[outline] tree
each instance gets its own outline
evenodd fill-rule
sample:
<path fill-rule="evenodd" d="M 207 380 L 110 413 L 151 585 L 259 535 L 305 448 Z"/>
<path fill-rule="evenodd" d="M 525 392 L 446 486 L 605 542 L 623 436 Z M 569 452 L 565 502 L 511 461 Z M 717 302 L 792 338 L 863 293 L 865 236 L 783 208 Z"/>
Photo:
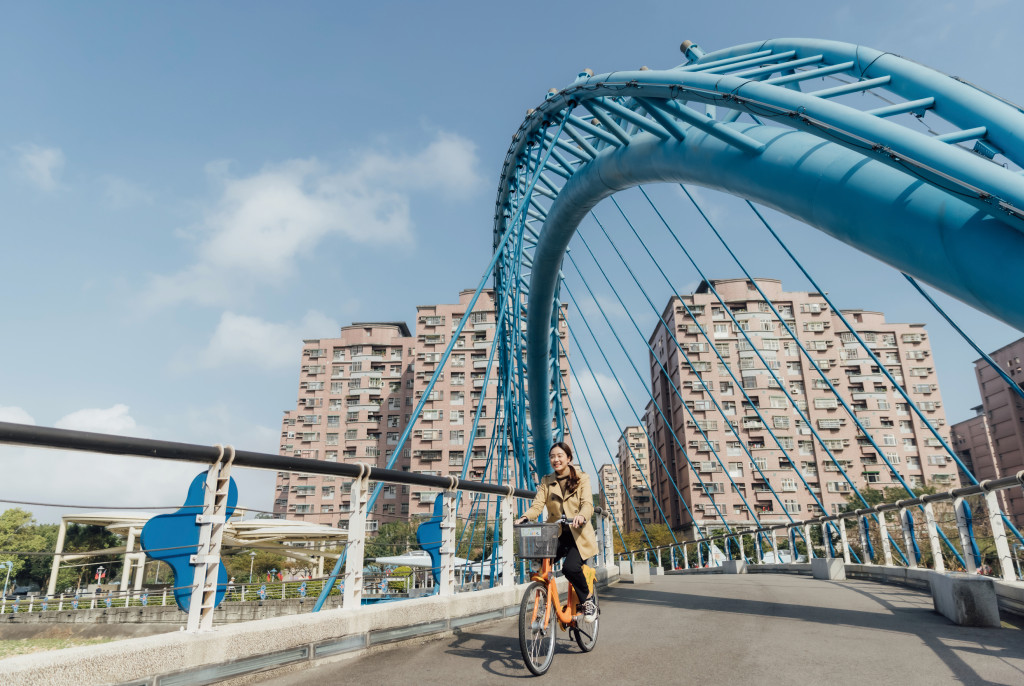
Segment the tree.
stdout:
<path fill-rule="evenodd" d="M 419 521 L 392 521 L 380 525 L 376 534 L 371 537 L 367 537 L 364 553 L 366 559 L 400 555 L 411 549 L 420 549 L 416 539 L 416 532 Z"/>
<path fill-rule="evenodd" d="M 256 556 L 252 558 L 249 550 L 242 549 L 229 555 L 222 556 L 222 561 L 229 579 L 233 577 L 239 582 L 248 582 L 251 564 L 254 582 L 264 579 L 271 569 L 281 572 L 294 563 L 282 555 L 270 550 L 259 549 L 255 550 Z"/>

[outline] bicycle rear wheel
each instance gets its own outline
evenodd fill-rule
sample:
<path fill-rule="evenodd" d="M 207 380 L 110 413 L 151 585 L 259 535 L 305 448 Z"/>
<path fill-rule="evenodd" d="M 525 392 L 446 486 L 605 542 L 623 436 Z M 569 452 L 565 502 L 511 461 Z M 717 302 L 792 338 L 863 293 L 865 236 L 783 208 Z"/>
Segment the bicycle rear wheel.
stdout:
<path fill-rule="evenodd" d="M 556 637 L 557 618 L 552 615 L 544 628 L 544 616 L 549 600 L 549 596 L 547 586 L 538 582 L 533 582 L 528 586 L 521 602 L 519 617 L 519 639 L 522 656 L 529 671 L 535 675 L 543 675 L 549 669 L 553 659 Z"/>
<path fill-rule="evenodd" d="M 586 653 L 594 649 L 598 637 L 600 617 L 600 608 L 598 600 L 596 587 L 593 592 L 595 604 L 597 604 L 597 614 L 592 623 L 587 623 L 581 616 L 576 620 L 573 635 L 581 650 Z"/>

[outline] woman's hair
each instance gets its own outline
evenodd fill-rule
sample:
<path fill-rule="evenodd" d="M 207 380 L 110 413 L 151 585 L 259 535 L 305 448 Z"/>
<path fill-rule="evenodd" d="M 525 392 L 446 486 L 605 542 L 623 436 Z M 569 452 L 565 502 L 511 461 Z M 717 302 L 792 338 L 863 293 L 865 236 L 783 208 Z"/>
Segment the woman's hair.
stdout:
<path fill-rule="evenodd" d="M 570 474 L 566 486 L 567 489 L 566 494 L 570 494 L 575 491 L 579 483 L 580 479 L 575 468 L 572 463 L 573 459 L 573 454 L 572 450 L 566 442 L 555 442 L 552 446 L 548 454 L 557 447 L 564 451 L 569 461 L 569 466 Z"/>

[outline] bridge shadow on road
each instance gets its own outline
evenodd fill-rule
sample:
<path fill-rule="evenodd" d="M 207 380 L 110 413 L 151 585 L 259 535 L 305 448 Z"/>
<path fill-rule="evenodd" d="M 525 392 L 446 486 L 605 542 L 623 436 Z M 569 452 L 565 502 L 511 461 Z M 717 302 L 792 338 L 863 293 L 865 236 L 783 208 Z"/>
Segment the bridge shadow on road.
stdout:
<path fill-rule="evenodd" d="M 449 655 L 480 661 L 481 668 L 492 675 L 511 678 L 531 678 L 532 676 L 524 666 L 519 646 L 518 636 L 511 636 L 489 633 L 480 633 L 467 630 L 459 630 L 449 642 L 444 652 Z"/>
<path fill-rule="evenodd" d="M 981 684 L 995 683 L 1024 684 L 1024 632 L 1012 623 L 1004 622 L 1004 629 L 957 626 L 934 610 L 930 595 L 912 589 L 863 581 L 827 582 L 798 577 L 759 575 L 751 580 L 717 576 L 668 577 L 673 581 L 650 586 L 617 585 L 607 591 L 605 596 L 614 601 L 676 609 L 688 620 L 709 614 L 726 613 L 748 617 L 819 624 L 818 633 L 824 643 L 840 629 L 871 631 L 880 650 L 888 651 L 895 642 L 915 639 L 941 661 L 956 680 L 962 683 Z M 978 672 L 979 661 L 1002 665 L 998 672 L 1016 675 L 1008 681 L 992 681 L 990 675 Z M 822 644 L 823 658 L 828 652 Z"/>

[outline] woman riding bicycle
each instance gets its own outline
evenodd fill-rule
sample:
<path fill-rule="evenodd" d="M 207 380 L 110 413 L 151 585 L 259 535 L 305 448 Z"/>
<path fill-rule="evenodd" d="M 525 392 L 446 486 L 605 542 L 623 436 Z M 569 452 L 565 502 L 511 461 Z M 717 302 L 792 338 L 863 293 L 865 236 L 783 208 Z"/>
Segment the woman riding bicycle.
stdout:
<path fill-rule="evenodd" d="M 563 515 L 572 522 L 570 527 L 563 527 L 557 548 L 556 559 L 564 558 L 562 571 L 575 590 L 577 598 L 585 599 L 581 603 L 585 621 L 593 622 L 596 617 L 597 609 L 582 568 L 583 561 L 597 554 L 598 549 L 595 531 L 590 521 L 594 511 L 590 481 L 587 474 L 575 468 L 571 448 L 563 441 L 554 444 L 549 453 L 553 473 L 542 477 L 531 506 L 517 522 L 521 523 L 537 518 L 546 507 L 548 522 L 558 522 Z"/>

